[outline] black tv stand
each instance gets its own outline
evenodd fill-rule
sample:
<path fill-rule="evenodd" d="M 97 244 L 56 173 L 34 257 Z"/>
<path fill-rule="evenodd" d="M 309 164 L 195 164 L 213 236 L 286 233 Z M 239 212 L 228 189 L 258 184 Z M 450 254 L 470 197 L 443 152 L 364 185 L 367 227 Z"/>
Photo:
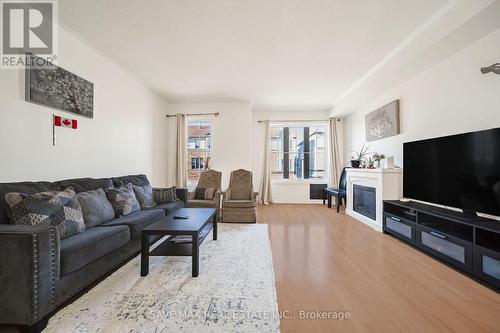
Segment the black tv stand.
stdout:
<path fill-rule="evenodd" d="M 411 201 L 405 202 L 392 200 L 384 202 L 383 231 L 425 252 L 466 273 L 499 292 L 500 288 L 500 221 L 485 218 L 468 214 L 443 208 Z"/>

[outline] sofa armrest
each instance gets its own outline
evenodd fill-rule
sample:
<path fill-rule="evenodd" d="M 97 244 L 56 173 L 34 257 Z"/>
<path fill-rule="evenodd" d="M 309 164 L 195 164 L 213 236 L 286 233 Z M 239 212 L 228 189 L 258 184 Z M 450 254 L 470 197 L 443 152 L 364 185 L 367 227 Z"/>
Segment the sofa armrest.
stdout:
<path fill-rule="evenodd" d="M 184 202 L 185 207 L 187 207 L 188 199 L 188 192 L 187 188 L 176 188 L 176 194 L 177 198 L 178 198 Z"/>
<path fill-rule="evenodd" d="M 0 300 L 0 323 L 24 325 L 32 325 L 40 320 L 56 308 L 55 286 L 59 278 L 59 235 L 56 227 L 49 227 L 14 225 L 0 225 L 0 284 Z"/>

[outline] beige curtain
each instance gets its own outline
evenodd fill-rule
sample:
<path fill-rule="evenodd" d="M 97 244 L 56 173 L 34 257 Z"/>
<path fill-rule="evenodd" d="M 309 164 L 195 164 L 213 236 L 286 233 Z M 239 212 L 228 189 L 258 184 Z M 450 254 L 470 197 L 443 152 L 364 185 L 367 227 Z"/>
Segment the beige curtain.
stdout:
<path fill-rule="evenodd" d="M 176 118 L 177 120 L 177 140 L 176 163 L 176 186 L 181 187 L 187 187 L 187 164 L 186 160 L 187 148 L 187 138 L 186 134 L 187 128 L 186 119 L 186 115 L 178 113 Z"/>
<path fill-rule="evenodd" d="M 265 124 L 265 136 L 264 151 L 262 172 L 261 179 L 260 191 L 261 199 L 262 204 L 267 205 L 272 202 L 271 187 L 271 173 L 270 164 L 271 154 L 270 150 L 271 142 L 271 127 L 269 119 Z"/>
<path fill-rule="evenodd" d="M 330 186 L 334 187 L 338 186 L 343 164 L 342 159 L 342 153 L 341 149 L 342 145 L 341 130 L 341 119 L 337 118 L 329 118 L 329 148 L 330 166 L 329 170 L 330 176 Z"/>

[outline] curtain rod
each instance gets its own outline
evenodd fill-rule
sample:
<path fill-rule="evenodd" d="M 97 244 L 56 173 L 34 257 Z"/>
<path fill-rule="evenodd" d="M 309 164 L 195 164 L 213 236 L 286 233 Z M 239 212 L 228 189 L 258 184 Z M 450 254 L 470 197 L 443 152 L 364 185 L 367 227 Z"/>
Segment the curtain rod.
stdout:
<path fill-rule="evenodd" d="M 207 113 L 185 114 L 187 116 L 199 116 L 212 115 L 216 117 L 217 117 L 221 114 L 218 112 L 214 112 L 216 113 Z M 172 117 L 176 117 L 178 115 L 176 114 L 167 114 L 166 117 L 168 118 Z"/>
<path fill-rule="evenodd" d="M 307 119 L 303 120 L 268 120 L 272 123 L 280 123 L 297 122 L 326 122 L 330 120 L 328 119 Z M 263 123 L 267 122 L 267 120 L 258 120 L 258 123 Z M 336 117 L 337 121 L 341 121 L 341 119 Z"/>

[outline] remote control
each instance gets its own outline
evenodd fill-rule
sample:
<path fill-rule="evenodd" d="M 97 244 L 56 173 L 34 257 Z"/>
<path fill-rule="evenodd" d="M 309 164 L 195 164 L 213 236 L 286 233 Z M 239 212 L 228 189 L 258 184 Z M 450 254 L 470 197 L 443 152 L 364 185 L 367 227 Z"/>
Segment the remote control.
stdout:
<path fill-rule="evenodd" d="M 189 216 L 183 215 L 178 215 L 174 216 L 174 219 L 189 219 Z"/>

